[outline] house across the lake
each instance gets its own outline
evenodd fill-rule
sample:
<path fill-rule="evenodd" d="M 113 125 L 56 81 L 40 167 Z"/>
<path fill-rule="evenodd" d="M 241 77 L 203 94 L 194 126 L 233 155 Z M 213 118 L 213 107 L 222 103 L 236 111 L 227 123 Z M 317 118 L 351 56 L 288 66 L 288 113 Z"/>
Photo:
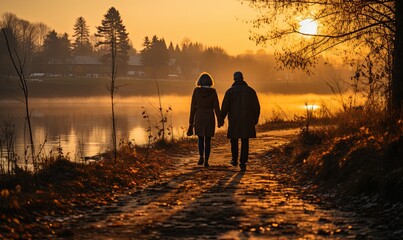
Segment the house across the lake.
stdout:
<path fill-rule="evenodd" d="M 41 73 L 41 76 L 34 76 L 37 77 L 82 77 L 95 78 L 109 76 L 111 69 L 110 65 L 103 62 L 98 57 L 92 56 L 75 56 L 66 63 L 56 62 L 40 63 L 34 64 L 33 72 L 37 73 Z M 145 78 L 146 76 L 143 64 L 142 64 L 140 55 L 130 55 L 127 64 L 127 70 L 123 73 L 119 73 L 120 76 L 139 78 Z M 168 70 L 166 78 L 171 79 L 180 79 L 182 74 L 180 67 L 176 63 L 176 59 L 170 59 L 168 66 Z"/>
<path fill-rule="evenodd" d="M 102 75 L 102 73 L 106 73 L 107 70 L 105 64 L 102 63 L 98 58 L 90 56 L 75 56 L 69 65 L 69 76 L 84 77 L 98 77 Z"/>
<path fill-rule="evenodd" d="M 127 76 L 134 77 L 145 77 L 145 72 L 144 74 L 143 66 L 141 62 L 141 57 L 138 55 L 131 55 L 133 56 L 129 56 L 127 71 Z"/>

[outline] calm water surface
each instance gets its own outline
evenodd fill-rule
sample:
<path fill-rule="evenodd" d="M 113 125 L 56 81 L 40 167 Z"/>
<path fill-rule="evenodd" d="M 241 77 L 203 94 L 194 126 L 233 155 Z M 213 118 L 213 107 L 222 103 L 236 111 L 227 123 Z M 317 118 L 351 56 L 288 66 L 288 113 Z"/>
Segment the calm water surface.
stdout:
<path fill-rule="evenodd" d="M 108 98 L 78 98 L 74 99 L 31 99 L 31 119 L 36 149 L 39 150 L 39 145 L 44 144 L 42 154 L 48 155 L 61 145 L 64 155 L 68 155 L 73 160 L 79 160 L 84 156 L 93 156 L 108 149 L 111 145 L 111 106 Z M 118 140 L 130 140 L 137 144 L 147 144 L 147 134 L 146 129 L 148 125 L 147 121 L 142 116 L 144 106 L 150 116 L 153 129 L 153 135 L 157 135 L 154 126 L 158 121 L 158 115 L 156 110 L 158 106 L 158 97 L 132 97 L 130 98 L 116 98 L 116 104 L 117 134 Z M 318 112 L 323 103 L 332 111 L 339 107 L 338 101 L 329 95 L 286 95 L 258 93 L 262 111 L 260 122 L 264 122 L 276 115 L 280 117 L 291 119 L 295 115 L 302 115 L 306 112 L 305 103 L 313 107 Z M 28 130 L 24 135 L 24 125 L 25 119 L 24 104 L 15 100 L 2 100 L 0 104 L 0 123 L 3 127 L 6 121 L 14 126 L 15 134 L 15 148 L 18 155 L 23 159 L 24 151 L 29 142 Z M 162 101 L 164 110 L 171 106 L 173 110 L 168 113 L 168 124 L 172 124 L 174 138 L 183 137 L 188 124 L 190 96 L 163 96 Z M 220 130 L 226 130 L 226 125 Z M 0 136 L 5 135 L 0 131 Z M 223 95 L 219 93 L 222 99 Z"/>

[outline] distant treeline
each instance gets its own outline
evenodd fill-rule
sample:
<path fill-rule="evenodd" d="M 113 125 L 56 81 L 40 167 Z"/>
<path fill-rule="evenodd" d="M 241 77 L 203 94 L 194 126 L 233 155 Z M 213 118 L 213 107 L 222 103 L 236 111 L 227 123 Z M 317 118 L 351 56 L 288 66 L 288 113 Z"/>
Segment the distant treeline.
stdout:
<path fill-rule="evenodd" d="M 231 56 L 220 46 L 206 46 L 201 43 L 185 39 L 180 44 L 166 43 L 164 39 L 156 36 L 144 38 L 141 50 L 133 49 L 122 21 L 119 31 L 124 38 L 117 42 L 121 49 L 118 53 L 121 60 L 117 62 L 118 75 L 142 78 L 156 78 L 195 79 L 203 71 L 210 72 L 215 79 L 229 79 L 234 71 L 243 70 L 246 79 L 252 81 L 285 82 L 304 82 L 327 81 L 332 78 L 350 73 L 347 69 L 342 70 L 337 68 L 324 59 L 318 65 L 315 75 L 308 75 L 302 71 L 290 71 L 277 69 L 274 55 L 266 53 L 262 50 L 255 53 L 248 53 L 236 56 Z M 119 12 L 112 7 L 105 16 L 105 20 L 97 27 L 97 34 L 90 35 L 89 27 L 83 17 L 78 17 L 73 27 L 74 33 L 71 38 L 67 33 L 60 34 L 43 23 L 34 23 L 18 18 L 14 13 L 6 13 L 1 16 L 0 25 L 8 37 L 12 50 L 17 52 L 24 62 L 25 74 L 37 77 L 45 75 L 70 77 L 91 77 L 108 76 L 110 69 L 110 60 L 108 46 L 104 43 L 108 41 L 105 23 L 108 18 L 114 17 L 109 14 L 112 8 L 120 21 Z M 16 74 L 11 62 L 7 48 L 5 36 L 0 34 L 0 78 L 8 78 Z"/>

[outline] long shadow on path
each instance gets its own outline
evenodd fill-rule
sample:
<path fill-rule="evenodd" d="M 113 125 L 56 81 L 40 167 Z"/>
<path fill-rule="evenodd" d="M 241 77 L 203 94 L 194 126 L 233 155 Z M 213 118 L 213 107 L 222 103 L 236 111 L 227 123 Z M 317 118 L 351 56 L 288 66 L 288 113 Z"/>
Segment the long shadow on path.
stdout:
<path fill-rule="evenodd" d="M 181 210 L 172 215 L 165 221 L 145 230 L 152 232 L 156 235 L 165 239 L 174 238 L 215 239 L 219 236 L 231 230 L 237 230 L 240 223 L 238 217 L 244 215 L 242 209 L 238 206 L 234 195 L 240 182 L 244 175 L 244 172 L 224 171 L 222 167 L 218 166 L 205 171 L 203 175 L 205 179 L 201 179 L 200 186 L 200 190 L 202 194 L 192 202 Z M 210 186 L 209 178 L 215 178 L 221 175 L 219 181 Z"/>
<path fill-rule="evenodd" d="M 122 200 L 117 204 L 95 212 L 73 225 L 75 229 L 73 239 L 143 239 L 192 237 L 196 239 L 200 237 L 207 238 L 219 235 L 229 230 L 237 229 L 239 224 L 237 217 L 243 213 L 236 205 L 234 194 L 244 174 L 243 172 L 234 171 L 224 166 L 213 166 L 208 169 L 198 167 L 190 167 L 194 164 L 192 161 L 190 166 L 186 163 L 181 170 L 173 171 L 158 182 L 145 188 Z"/>
<path fill-rule="evenodd" d="M 300 186 L 291 187 L 287 184 L 283 184 L 278 180 L 283 178 L 281 174 L 273 169 L 268 169 L 261 164 L 261 160 L 268 157 L 262 154 L 269 144 L 278 141 L 269 136 L 255 139 L 247 172 L 239 172 L 239 169 L 228 166 L 229 152 L 227 144 L 213 149 L 211 165 L 208 169 L 201 167 L 196 167 L 197 157 L 181 157 L 176 165 L 172 168 L 167 170 L 156 183 L 146 187 L 122 199 L 108 210 L 96 212 L 94 216 L 86 220 L 78 219 L 76 232 L 72 238 L 77 239 L 274 239 L 335 239 L 356 238 L 362 236 L 376 236 L 369 234 L 370 230 L 367 219 L 360 218 L 353 212 L 347 212 L 329 208 L 313 201 L 302 198 Z"/>

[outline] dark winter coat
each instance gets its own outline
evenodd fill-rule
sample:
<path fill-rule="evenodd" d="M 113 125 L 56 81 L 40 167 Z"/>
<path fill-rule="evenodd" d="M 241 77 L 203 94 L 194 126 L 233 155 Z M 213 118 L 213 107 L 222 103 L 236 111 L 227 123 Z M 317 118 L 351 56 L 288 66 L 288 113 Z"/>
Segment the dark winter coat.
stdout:
<path fill-rule="evenodd" d="M 217 118 L 218 123 L 222 122 L 221 112 L 219 106 L 219 102 L 216 90 L 213 88 L 207 87 L 198 87 L 194 89 L 191 102 L 191 106 L 189 124 L 195 126 L 195 135 L 199 136 L 210 137 L 214 136 L 216 123 L 214 115 L 214 111 Z"/>
<path fill-rule="evenodd" d="M 255 126 L 258 122 L 259 117 L 260 113 L 260 106 L 256 92 L 252 88 L 248 86 L 246 82 L 242 80 L 238 80 L 233 83 L 231 88 L 226 91 L 222 104 L 222 116 L 224 120 L 228 114 L 228 120 L 229 122 L 227 138 L 256 138 L 256 131 Z"/>

